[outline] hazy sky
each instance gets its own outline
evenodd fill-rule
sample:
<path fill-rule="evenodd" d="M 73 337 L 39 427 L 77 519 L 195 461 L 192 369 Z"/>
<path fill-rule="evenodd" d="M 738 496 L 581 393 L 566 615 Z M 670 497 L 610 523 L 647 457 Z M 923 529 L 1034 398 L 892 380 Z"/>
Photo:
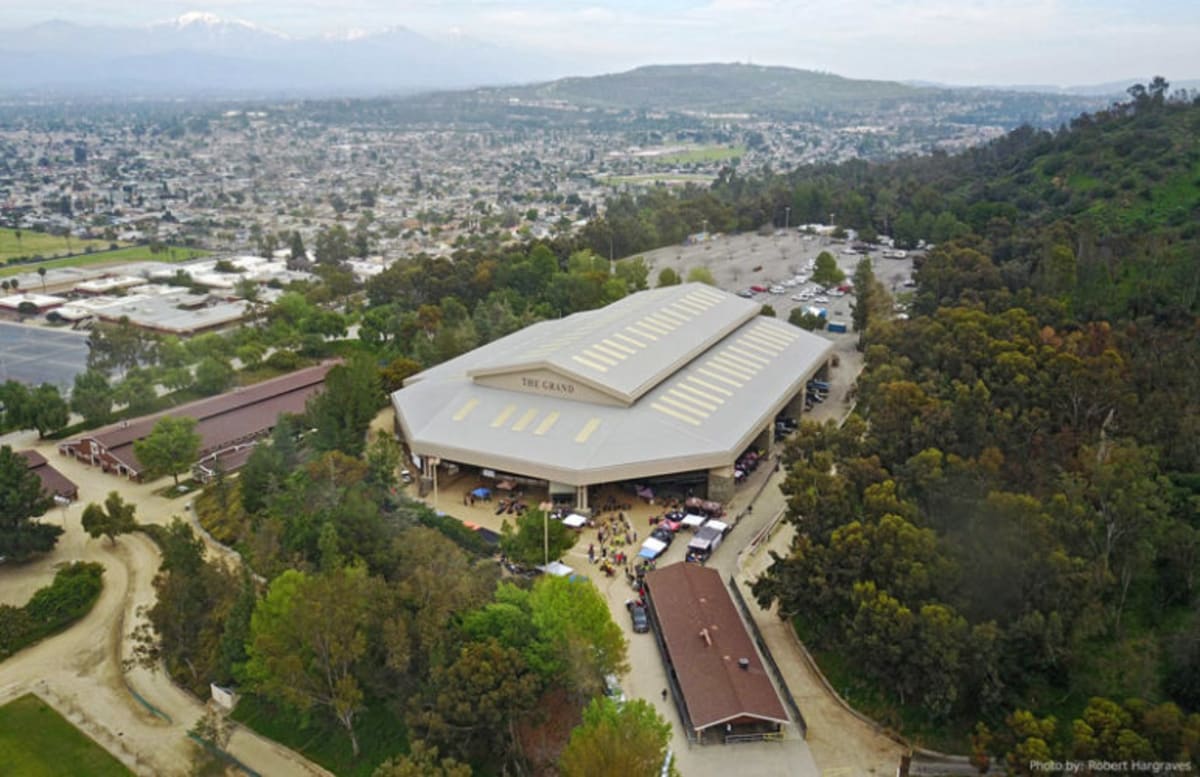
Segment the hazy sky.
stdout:
<path fill-rule="evenodd" d="M 1200 0 L 791 0 L 216 0 L 181 2 L 170 0 L 0 0 L 0 27 L 15 27 L 55 18 L 83 23 L 144 24 L 199 10 L 245 20 L 295 36 L 402 25 L 431 36 L 458 33 L 505 46 L 536 49 L 557 56 L 571 72 L 594 73 L 653 63 L 715 61 L 739 61 L 819 69 L 854 77 L 933 80 L 952 83 L 1021 83 L 1086 84 L 1161 74 L 1170 79 L 1200 78 Z"/>

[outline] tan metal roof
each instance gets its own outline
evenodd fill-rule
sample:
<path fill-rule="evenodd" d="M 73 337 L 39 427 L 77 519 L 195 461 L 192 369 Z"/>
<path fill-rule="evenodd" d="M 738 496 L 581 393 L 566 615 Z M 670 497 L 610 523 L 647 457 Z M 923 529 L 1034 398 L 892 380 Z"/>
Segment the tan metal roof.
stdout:
<path fill-rule="evenodd" d="M 691 327 L 701 334 L 693 341 L 681 335 L 674 342 L 684 355 L 645 350 L 631 357 L 623 372 L 637 382 L 656 381 L 628 405 L 564 372 L 537 371 L 514 375 L 512 385 L 495 384 L 495 370 L 512 367 L 515 354 L 527 352 L 535 343 L 560 342 L 576 324 L 576 317 L 543 322 L 416 375 L 391 397 L 408 444 L 417 453 L 577 486 L 728 466 L 829 358 L 833 345 L 823 338 L 772 318 L 757 315 L 758 306 L 750 303 L 751 316 L 721 314 L 721 324 L 696 320 Z M 705 287 L 705 298 L 723 294 L 742 308 L 745 300 Z M 655 292 L 644 292 L 659 306 L 665 298 Z M 654 306 L 638 304 L 621 310 L 644 310 Z M 590 327 L 589 339 L 600 330 Z"/>

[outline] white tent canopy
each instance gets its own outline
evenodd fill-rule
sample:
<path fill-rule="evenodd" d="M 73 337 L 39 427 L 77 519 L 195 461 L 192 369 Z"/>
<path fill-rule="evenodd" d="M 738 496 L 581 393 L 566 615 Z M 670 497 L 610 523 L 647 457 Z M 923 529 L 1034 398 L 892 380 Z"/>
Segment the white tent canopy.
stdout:
<path fill-rule="evenodd" d="M 560 577 L 565 577 L 575 573 L 573 568 L 559 561 L 554 561 L 537 568 L 547 574 Z"/>

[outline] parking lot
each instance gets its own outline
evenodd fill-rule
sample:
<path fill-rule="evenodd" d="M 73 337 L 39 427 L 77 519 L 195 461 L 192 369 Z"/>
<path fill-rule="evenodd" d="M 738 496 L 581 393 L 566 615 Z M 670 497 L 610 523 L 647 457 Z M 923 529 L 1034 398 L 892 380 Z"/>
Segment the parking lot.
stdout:
<path fill-rule="evenodd" d="M 670 266 L 685 280 L 689 271 L 697 267 L 707 268 L 720 288 L 733 292 L 748 290 L 752 285 L 767 288 L 785 283 L 799 275 L 811 275 L 809 265 L 821 251 L 830 251 L 849 281 L 862 255 L 848 252 L 848 244 L 825 236 L 805 235 L 794 230 L 781 232 L 766 237 L 754 234 L 716 235 L 706 241 L 690 245 L 670 246 L 642 254 L 650 268 L 650 284 L 654 285 L 661 270 Z M 828 320 L 850 323 L 853 295 L 828 296 L 829 303 L 816 302 L 816 292 L 811 300 L 799 301 L 791 299 L 806 289 L 815 290 L 815 283 L 798 283 L 778 293 L 755 293 L 752 298 L 773 308 L 780 319 L 787 320 L 793 308 L 814 306 L 827 309 Z M 876 276 L 893 295 L 905 291 L 904 284 L 912 278 L 912 252 L 904 259 L 884 258 L 882 248 L 869 253 Z M 833 340 L 855 335 L 837 335 L 826 331 L 823 335 Z"/>
<path fill-rule="evenodd" d="M 85 371 L 88 352 L 87 333 L 0 322 L 0 382 L 12 380 L 33 386 L 48 382 L 62 390 L 71 389 L 75 375 Z"/>

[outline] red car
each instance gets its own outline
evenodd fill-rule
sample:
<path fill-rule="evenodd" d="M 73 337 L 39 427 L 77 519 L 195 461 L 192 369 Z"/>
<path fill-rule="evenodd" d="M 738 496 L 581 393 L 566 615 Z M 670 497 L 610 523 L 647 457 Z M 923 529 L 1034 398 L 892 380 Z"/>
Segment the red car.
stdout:
<path fill-rule="evenodd" d="M 750 290 L 756 293 L 764 293 L 768 292 L 768 288 L 764 286 L 760 285 L 751 285 Z"/>

